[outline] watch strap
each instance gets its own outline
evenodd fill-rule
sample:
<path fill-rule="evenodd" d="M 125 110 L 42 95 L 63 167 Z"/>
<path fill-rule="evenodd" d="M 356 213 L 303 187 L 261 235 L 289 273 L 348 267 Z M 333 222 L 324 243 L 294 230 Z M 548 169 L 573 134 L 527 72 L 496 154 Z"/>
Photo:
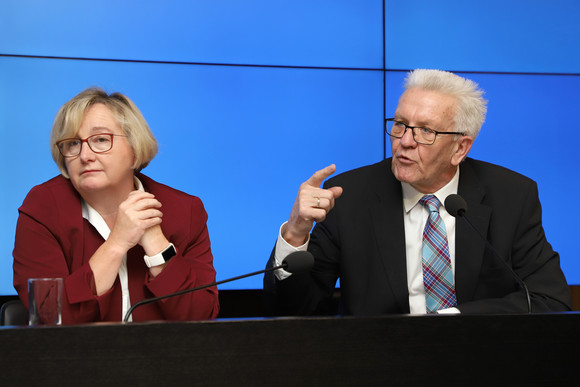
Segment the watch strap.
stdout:
<path fill-rule="evenodd" d="M 151 256 L 144 255 L 144 260 L 148 268 L 161 265 L 169 261 L 172 257 L 176 255 L 176 250 L 174 245 L 171 242 L 170 245 L 158 254 Z"/>

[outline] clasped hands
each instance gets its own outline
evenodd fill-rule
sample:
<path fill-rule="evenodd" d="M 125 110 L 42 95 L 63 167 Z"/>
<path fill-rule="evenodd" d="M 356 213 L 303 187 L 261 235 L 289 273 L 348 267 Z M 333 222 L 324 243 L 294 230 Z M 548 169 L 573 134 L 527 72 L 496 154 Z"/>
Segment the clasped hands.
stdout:
<path fill-rule="evenodd" d="M 110 236 L 118 243 L 128 250 L 139 243 L 144 249 L 146 254 L 151 256 L 157 254 L 169 245 L 169 242 L 163 234 L 160 226 L 163 214 L 160 209 L 161 203 L 150 193 L 136 190 L 131 192 L 125 201 L 120 204 L 113 229 Z"/>

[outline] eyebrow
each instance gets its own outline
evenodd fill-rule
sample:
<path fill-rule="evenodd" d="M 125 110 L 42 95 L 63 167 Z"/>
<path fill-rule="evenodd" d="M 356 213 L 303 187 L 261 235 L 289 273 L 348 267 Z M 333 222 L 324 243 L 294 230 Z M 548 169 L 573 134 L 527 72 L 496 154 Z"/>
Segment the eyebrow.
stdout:
<path fill-rule="evenodd" d="M 419 121 L 420 123 L 415 125 L 411 125 L 411 126 L 421 128 L 426 128 L 431 129 L 435 126 L 431 123 L 428 123 L 423 121 Z M 395 120 L 403 122 L 407 125 L 409 126 L 409 120 L 406 119 L 401 117 L 402 116 L 397 116 L 395 113 L 394 118 Z"/>
<path fill-rule="evenodd" d="M 107 127 L 101 126 L 95 126 L 90 129 L 89 132 L 92 133 L 98 134 L 99 133 L 114 133 L 112 130 Z"/>

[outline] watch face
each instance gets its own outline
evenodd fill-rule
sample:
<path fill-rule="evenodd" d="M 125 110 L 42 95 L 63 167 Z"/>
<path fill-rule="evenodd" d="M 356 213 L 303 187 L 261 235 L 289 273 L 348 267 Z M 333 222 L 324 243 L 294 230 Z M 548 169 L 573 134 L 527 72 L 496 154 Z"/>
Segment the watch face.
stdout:
<path fill-rule="evenodd" d="M 167 262 L 173 257 L 176 255 L 176 251 L 174 246 L 172 245 L 171 245 L 164 251 L 163 251 L 162 255 L 165 261 L 166 262 Z"/>

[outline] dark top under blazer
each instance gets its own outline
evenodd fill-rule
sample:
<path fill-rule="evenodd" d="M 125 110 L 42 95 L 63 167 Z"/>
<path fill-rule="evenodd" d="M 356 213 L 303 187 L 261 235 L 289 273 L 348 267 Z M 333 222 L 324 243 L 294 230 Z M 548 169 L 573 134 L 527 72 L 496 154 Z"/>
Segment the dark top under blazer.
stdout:
<path fill-rule="evenodd" d="M 392 174 L 390 158 L 378 163 L 343 173 L 327 181 L 323 187 L 342 186 L 344 191 L 325 220 L 314 227 L 308 249 L 315 256 L 315 264 L 311 272 L 279 281 L 271 274 L 265 275 L 264 284 L 266 299 L 273 314 L 284 315 L 332 314 L 337 312 L 331 307 L 336 280 L 340 278 L 340 313 L 350 315 L 374 315 L 410 312 L 407 280 L 402 191 L 401 184 Z M 536 183 L 531 179 L 502 167 L 468 158 L 461 164 L 458 192 L 466 201 L 468 206 L 467 217 L 525 282 L 530 290 L 533 312 L 562 311 L 571 310 L 571 298 L 564 275 L 560 267 L 559 256 L 546 240 L 541 220 L 541 207 Z M 455 273 L 458 307 L 462 313 L 525 313 L 527 309 L 526 297 L 509 272 L 487 248 L 485 244 L 463 220 L 457 219 L 456 228 Z M 273 252 L 267 265 L 272 265 Z"/>

